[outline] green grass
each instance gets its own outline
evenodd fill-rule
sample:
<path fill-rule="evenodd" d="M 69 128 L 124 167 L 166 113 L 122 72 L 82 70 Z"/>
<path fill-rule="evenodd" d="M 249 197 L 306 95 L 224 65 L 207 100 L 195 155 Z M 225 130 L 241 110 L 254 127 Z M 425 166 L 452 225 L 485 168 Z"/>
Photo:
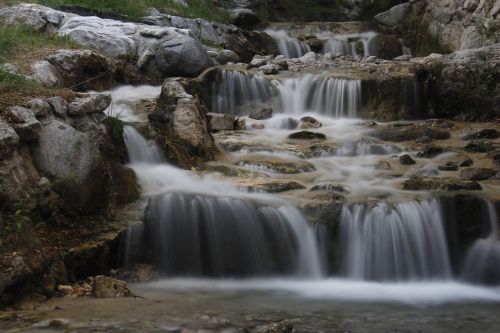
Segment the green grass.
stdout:
<path fill-rule="evenodd" d="M 125 15 L 131 20 L 136 20 L 147 15 L 147 8 L 151 7 L 155 7 L 163 13 L 191 18 L 201 18 L 212 21 L 220 22 L 224 23 L 229 21 L 229 13 L 225 10 L 213 5 L 210 0 L 188 0 L 189 6 L 185 7 L 172 0 L 34 0 L 30 2 L 35 2 L 49 7 L 58 8 L 62 6 L 77 6 L 96 11 L 105 14 L 110 14 Z M 6 3 L 22 2 L 17 0 L 11 0 Z"/>
<path fill-rule="evenodd" d="M 74 48 L 75 44 L 68 38 L 36 31 L 24 26 L 0 26 L 0 63 L 8 61 L 10 57 L 14 57 L 21 52 L 30 52 L 30 50 L 36 50 L 48 47 Z"/>

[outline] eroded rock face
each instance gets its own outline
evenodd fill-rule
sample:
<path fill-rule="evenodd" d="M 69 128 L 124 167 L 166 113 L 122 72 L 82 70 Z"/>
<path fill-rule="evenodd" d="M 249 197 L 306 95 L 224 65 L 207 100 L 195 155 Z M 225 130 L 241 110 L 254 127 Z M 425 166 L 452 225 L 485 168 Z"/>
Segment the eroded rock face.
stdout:
<path fill-rule="evenodd" d="M 59 191 L 74 207 L 86 212 L 95 211 L 100 207 L 103 199 L 102 185 L 102 180 L 100 176 L 100 170 L 101 156 L 91 137 L 78 131 L 69 125 L 57 120 L 53 120 L 43 127 L 40 133 L 39 143 L 34 152 L 34 160 L 39 170 L 45 175 L 54 180 Z"/>
<path fill-rule="evenodd" d="M 4 120 L 0 116 L 0 160 L 8 156 L 16 149 L 19 142 L 19 137 L 15 130 Z"/>
<path fill-rule="evenodd" d="M 218 152 L 213 139 L 208 132 L 208 126 L 206 116 L 206 112 L 199 102 L 198 98 L 187 93 L 181 83 L 176 79 L 167 79 L 163 85 L 161 94 L 158 99 L 156 111 L 149 115 L 150 123 L 155 139 L 164 150 L 169 158 L 184 167 L 194 167 L 199 166 L 200 162 L 214 159 Z"/>

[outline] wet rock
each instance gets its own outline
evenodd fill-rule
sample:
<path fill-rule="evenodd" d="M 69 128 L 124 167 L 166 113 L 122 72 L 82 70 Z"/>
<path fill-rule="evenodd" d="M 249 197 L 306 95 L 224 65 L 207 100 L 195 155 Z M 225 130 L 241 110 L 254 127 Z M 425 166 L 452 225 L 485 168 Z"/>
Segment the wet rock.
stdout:
<path fill-rule="evenodd" d="M 320 184 L 314 186 L 309 190 L 310 192 L 321 191 L 331 191 L 343 193 L 348 193 L 350 192 L 349 188 L 346 187 L 340 184 Z"/>
<path fill-rule="evenodd" d="M 388 141 L 396 142 L 411 141 L 426 136 L 432 139 L 438 140 L 442 140 L 449 139 L 451 133 L 444 131 L 437 131 L 428 127 L 424 126 L 415 126 L 411 126 L 397 127 L 388 127 L 376 129 L 370 132 L 369 135 L 370 135 L 381 140 Z"/>
<path fill-rule="evenodd" d="M 439 173 L 438 169 L 434 168 L 422 168 L 414 173 L 412 176 L 425 176 L 423 177 L 435 176 L 439 175 Z"/>
<path fill-rule="evenodd" d="M 112 175 L 113 179 L 113 189 L 116 195 L 116 201 L 118 205 L 129 203 L 134 201 L 138 199 L 140 195 L 140 187 L 139 189 L 137 178 L 134 170 L 128 167 L 120 165 L 115 166 L 113 169 Z"/>
<path fill-rule="evenodd" d="M 32 110 L 17 106 L 15 106 L 8 109 L 8 113 L 14 128 L 17 133 L 22 141 L 33 141 L 38 139 L 39 132 L 41 128 L 41 124 L 36 118 L 35 114 Z"/>
<path fill-rule="evenodd" d="M 256 68 L 264 66 L 268 64 L 273 58 L 274 57 L 270 56 L 254 55 L 249 65 L 250 68 Z"/>
<path fill-rule="evenodd" d="M 102 112 L 108 108 L 111 103 L 111 94 L 93 94 L 86 97 L 80 98 L 75 99 L 68 107 L 68 112 L 70 115 L 79 116 L 89 114 Z"/>
<path fill-rule="evenodd" d="M 259 71 L 260 70 L 266 75 L 271 75 L 278 74 L 280 69 L 277 65 L 272 64 L 269 64 L 259 67 Z"/>
<path fill-rule="evenodd" d="M 294 181 L 271 181 L 273 182 L 268 182 L 250 185 L 251 186 L 245 186 L 242 188 L 252 192 L 254 191 L 261 192 L 274 193 L 278 193 L 300 189 L 304 189 L 305 187 L 299 183 Z"/>
<path fill-rule="evenodd" d="M 481 152 L 486 153 L 491 151 L 495 149 L 496 145 L 492 141 L 480 139 L 478 140 L 474 140 L 468 143 L 464 148 L 465 151 L 472 152 Z"/>
<path fill-rule="evenodd" d="M 237 119 L 235 123 L 235 130 L 246 130 L 247 128 L 245 119 Z"/>
<path fill-rule="evenodd" d="M 443 171 L 456 171 L 458 170 L 458 166 L 456 162 L 447 162 L 446 164 L 438 166 L 438 170 Z"/>
<path fill-rule="evenodd" d="M 458 166 L 461 167 L 468 167 L 474 164 L 473 160 L 469 158 L 467 158 L 465 159 L 459 160 L 457 163 Z"/>
<path fill-rule="evenodd" d="M 309 116 L 305 116 L 307 117 L 302 117 L 300 120 L 300 128 L 303 129 L 309 129 L 320 128 L 322 125 L 323 124 L 314 118 Z"/>
<path fill-rule="evenodd" d="M 402 165 L 412 165 L 417 163 L 413 160 L 413 159 L 409 154 L 404 154 L 399 157 L 399 160 Z"/>
<path fill-rule="evenodd" d="M 445 119 L 434 118 L 436 119 L 428 119 L 423 122 L 423 124 L 428 126 L 437 128 L 446 129 L 450 129 L 454 127 L 455 125 L 453 122 Z"/>
<path fill-rule="evenodd" d="M 391 170 L 391 166 L 389 162 L 385 161 L 379 161 L 372 167 L 377 170 Z"/>
<path fill-rule="evenodd" d="M 164 83 L 162 87 L 162 91 L 158 99 L 155 112 L 149 114 L 148 116 L 152 130 L 152 135 L 170 159 L 185 167 L 197 167 L 201 162 L 214 159 L 218 152 L 213 139 L 209 133 L 205 110 L 201 105 L 198 99 L 187 93 L 179 81 L 179 79 L 169 78 Z"/>
<path fill-rule="evenodd" d="M 313 157 L 329 157 L 337 155 L 337 153 L 339 149 L 338 147 L 334 145 L 322 144 L 316 144 L 309 147 L 310 153 L 307 154 L 308 156 Z"/>
<path fill-rule="evenodd" d="M 213 131 L 230 130 L 234 130 L 235 128 L 235 118 L 233 115 L 214 113 L 207 113 L 207 116 L 209 120 L 210 125 L 210 129 Z"/>
<path fill-rule="evenodd" d="M 257 120 L 263 120 L 271 118 L 273 113 L 273 109 L 271 108 L 263 108 L 265 109 L 256 110 L 252 111 L 249 115 L 249 118 Z"/>
<path fill-rule="evenodd" d="M 20 139 L 18 135 L 14 129 L 4 120 L 0 116 L 0 160 L 11 155 L 12 152 L 16 149 Z"/>
<path fill-rule="evenodd" d="M 283 119 L 280 125 L 280 127 L 281 129 L 292 130 L 297 128 L 299 124 L 299 121 L 293 118 L 285 118 L 287 119 Z"/>
<path fill-rule="evenodd" d="M 238 55 L 234 52 L 230 50 L 224 50 L 212 49 L 208 51 L 208 53 L 218 64 L 223 65 L 224 65 L 228 63 L 237 63 L 241 60 Z"/>
<path fill-rule="evenodd" d="M 292 333 L 294 329 L 294 327 L 292 323 L 288 320 L 284 320 L 282 321 L 273 323 L 258 327 L 256 330 L 256 333 Z"/>
<path fill-rule="evenodd" d="M 274 171 L 279 173 L 288 174 L 294 174 L 304 172 L 310 172 L 315 170 L 314 165 L 308 162 L 300 160 L 288 160 L 273 156 L 259 155 L 248 155 L 236 162 L 237 165 L 244 166 L 255 167 L 260 169 Z"/>
<path fill-rule="evenodd" d="M 320 140 L 324 140 L 326 139 L 326 135 L 322 133 L 319 133 L 307 131 L 299 131 L 301 132 L 296 132 L 289 135 L 288 138 L 290 139 L 309 140 L 313 140 L 317 139 Z"/>
<path fill-rule="evenodd" d="M 45 100 L 39 98 L 35 98 L 35 99 L 30 100 L 26 105 L 27 108 L 32 110 L 34 113 L 36 117 L 42 117 L 46 116 L 50 114 L 52 110 L 50 104 Z"/>
<path fill-rule="evenodd" d="M 443 153 L 444 153 L 444 149 L 442 147 L 438 146 L 431 145 L 424 148 L 424 150 L 418 153 L 417 156 L 419 158 L 433 158 Z"/>
<path fill-rule="evenodd" d="M 418 191 L 431 190 L 457 191 L 466 190 L 482 190 L 481 185 L 475 181 L 466 181 L 454 178 L 448 178 L 426 177 L 416 176 L 406 180 L 403 184 L 403 190 L 414 190 Z"/>
<path fill-rule="evenodd" d="M 460 177 L 462 180 L 466 180 L 479 181 L 486 180 L 491 178 L 494 177 L 497 172 L 497 170 L 485 168 L 465 168 L 467 169 L 463 169 L 460 173 Z"/>
<path fill-rule="evenodd" d="M 92 293 L 95 297 L 100 298 L 111 298 L 128 297 L 132 295 L 131 291 L 129 290 L 126 282 L 100 275 L 93 278 L 93 286 Z"/>
<path fill-rule="evenodd" d="M 495 139 L 499 137 L 499 132 L 495 129 L 483 129 L 481 130 L 468 133 L 462 136 L 463 141 L 464 140 L 487 139 Z"/>

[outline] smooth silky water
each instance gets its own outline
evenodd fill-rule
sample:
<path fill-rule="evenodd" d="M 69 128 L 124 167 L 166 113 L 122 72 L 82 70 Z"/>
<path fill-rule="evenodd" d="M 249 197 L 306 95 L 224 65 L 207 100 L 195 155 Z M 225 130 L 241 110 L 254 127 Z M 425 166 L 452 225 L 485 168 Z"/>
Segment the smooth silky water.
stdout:
<path fill-rule="evenodd" d="M 241 147 L 228 152 L 224 163 L 230 166 L 250 153 L 278 157 L 292 161 L 304 160 L 306 152 L 298 145 L 290 145 L 286 137 L 293 132 L 286 124 L 310 114 L 324 125 L 312 131 L 325 133 L 334 145 L 319 150 L 307 159 L 317 170 L 288 175 L 250 165 L 236 166 L 255 174 L 230 179 L 216 172 L 194 172 L 177 168 L 164 161 L 157 146 L 148 141 L 131 125 L 125 127 L 125 139 L 132 167 L 138 176 L 147 205 L 144 225 L 131 228 L 125 240 L 124 263 L 129 268 L 140 258 L 154 263 L 162 278 L 143 284 L 131 284 L 132 292 L 145 298 L 103 300 L 93 299 L 53 300 L 46 304 L 47 309 L 59 306 L 59 311 L 48 310 L 31 314 L 36 319 L 68 318 L 72 331 L 114 329 L 121 332 L 151 332 L 168 331 L 175 327 L 233 332 L 235 327 L 253 327 L 276 319 L 292 319 L 297 332 L 381 332 L 496 332 L 500 326 L 500 287 L 483 285 L 482 272 L 498 261 L 497 218 L 491 204 L 486 204 L 492 225 L 491 237 L 477 241 L 470 249 L 460 274 L 452 272 L 443 226 L 443 214 L 438 200 L 397 189 L 395 184 L 409 175 L 392 176 L 372 166 L 381 158 L 405 152 L 402 147 L 383 143 L 367 136 L 369 129 L 360 125 L 363 121 L 355 118 L 362 92 L 358 81 L 311 76 L 267 80 L 260 77 L 248 77 L 238 72 L 227 71 L 222 73 L 224 80 L 213 86 L 211 107 L 214 113 L 237 109 L 241 114 L 266 104 L 275 108 L 275 115 L 269 120 L 246 119 L 249 130 L 215 135 L 218 144 L 239 143 Z M 301 191 L 275 195 L 242 190 L 242 185 L 263 180 L 295 180 L 307 185 L 305 191 L 316 185 L 335 183 L 349 189 L 349 199 L 342 208 L 338 239 L 329 239 L 322 228 L 310 225 L 298 207 L 302 204 Z M 114 91 L 115 105 L 133 105 L 144 92 L 126 86 L 126 94 Z M 339 243 L 340 265 L 333 272 L 324 254 L 325 241 Z M 121 113 L 124 117 L 134 116 L 132 123 L 144 120 L 144 116 L 127 106 Z M 151 87 L 145 96 L 157 94 L 160 88 Z M 433 166 L 434 161 L 422 159 L 423 166 Z M 252 124 L 265 124 L 264 129 L 252 129 Z M 35 326 L 26 332 L 40 331 Z"/>

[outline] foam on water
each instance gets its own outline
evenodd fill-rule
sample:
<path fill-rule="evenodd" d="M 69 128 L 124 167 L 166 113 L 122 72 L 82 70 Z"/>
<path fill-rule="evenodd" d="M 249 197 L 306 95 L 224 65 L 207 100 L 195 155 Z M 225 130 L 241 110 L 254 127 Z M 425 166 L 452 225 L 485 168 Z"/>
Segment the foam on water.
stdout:
<path fill-rule="evenodd" d="M 401 303 L 418 306 L 440 305 L 447 303 L 487 302 L 500 303 L 500 288 L 488 288 L 451 281 L 388 283 L 370 282 L 338 279 L 305 280 L 283 279 L 218 279 L 214 280 L 206 279 L 193 279 L 184 278 L 161 280 L 143 285 L 141 287 L 179 290 L 220 291 L 241 291 L 285 292 L 303 298 L 343 302 L 376 302 Z"/>

